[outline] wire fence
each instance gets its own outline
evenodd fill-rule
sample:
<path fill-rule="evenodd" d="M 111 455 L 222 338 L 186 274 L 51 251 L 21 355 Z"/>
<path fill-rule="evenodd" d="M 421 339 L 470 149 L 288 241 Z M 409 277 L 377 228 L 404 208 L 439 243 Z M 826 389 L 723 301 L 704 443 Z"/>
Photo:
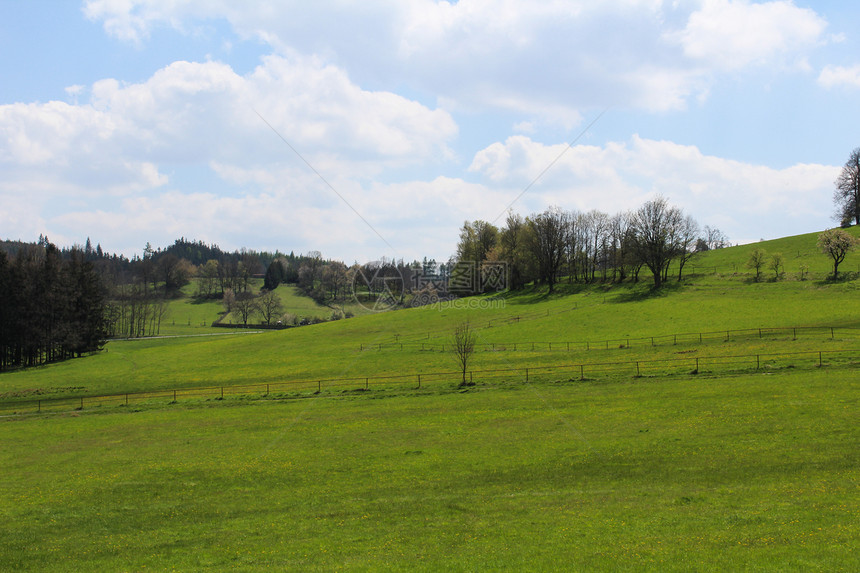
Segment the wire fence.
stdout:
<path fill-rule="evenodd" d="M 300 397 L 338 392 L 362 392 L 374 389 L 392 389 L 410 387 L 417 390 L 439 388 L 441 384 L 453 385 L 463 381 L 485 385 L 508 382 L 523 383 L 552 380 L 572 382 L 606 378 L 634 378 L 708 374 L 721 374 L 801 368 L 855 368 L 860 366 L 860 350 L 822 350 L 788 353 L 752 354 L 728 356 L 694 356 L 666 359 L 602 362 L 585 362 L 547 366 L 528 366 L 511 368 L 370 376 L 333 379 L 311 379 L 296 381 L 275 381 L 241 385 L 200 387 L 100 395 L 16 400 L 0 403 L 0 415 L 15 415 L 70 411 L 113 406 L 128 407 L 137 404 L 156 404 L 175 403 L 181 400 L 222 400 L 226 398 Z"/>
<path fill-rule="evenodd" d="M 783 336 L 796 340 L 799 336 L 821 335 L 832 340 L 838 335 L 842 338 L 857 338 L 860 334 L 860 328 L 825 326 L 811 326 L 809 327 L 781 327 L 723 330 L 707 332 L 685 333 L 640 337 L 630 337 L 591 341 L 528 341 L 506 342 L 475 342 L 475 348 L 487 351 L 564 351 L 608 349 L 613 348 L 637 348 L 688 343 L 728 342 L 734 340 L 742 340 L 772 338 Z M 359 351 L 378 350 L 412 350 L 445 352 L 453 349 L 453 343 L 404 341 L 400 342 L 360 343 Z"/>

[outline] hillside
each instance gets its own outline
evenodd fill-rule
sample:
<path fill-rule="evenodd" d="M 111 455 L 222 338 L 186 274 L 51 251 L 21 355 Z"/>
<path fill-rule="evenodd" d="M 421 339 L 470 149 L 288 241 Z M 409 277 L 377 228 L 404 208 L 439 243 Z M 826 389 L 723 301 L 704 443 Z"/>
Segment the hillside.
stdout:
<path fill-rule="evenodd" d="M 792 276 L 755 283 L 742 269 L 752 245 L 707 253 L 683 282 L 654 293 L 647 285 L 563 285 L 551 297 L 539 289 L 365 316 L 280 331 L 212 336 L 214 329 L 201 326 L 195 336 L 110 342 L 104 352 L 78 360 L 0 375 L 3 407 L 0 461 L 4 469 L 0 530 L 0 569 L 33 571 L 162 569 L 415 570 L 855 570 L 860 567 L 856 507 L 860 462 L 857 431 L 860 312 L 856 276 L 832 283 L 810 236 L 760 243 L 761 248 L 792 253 L 811 267 L 805 281 Z M 468 320 L 479 336 L 471 370 L 474 386 L 461 390 L 451 353 L 440 351 L 456 325 Z"/>
<path fill-rule="evenodd" d="M 858 280 L 827 281 L 828 261 L 815 247 L 815 234 L 755 244 L 770 252 L 794 252 L 793 264 L 809 264 L 808 279 L 800 280 L 787 270 L 783 279 L 754 283 L 744 266 L 752 244 L 702 254 L 681 283 L 675 282 L 655 293 L 645 280 L 637 284 L 564 284 L 551 297 L 537 289 L 365 316 L 293 329 L 232 337 L 221 336 L 110 342 L 103 353 L 81 360 L 3 375 L 0 381 L 5 396 L 41 392 L 55 396 L 276 382 L 443 372 L 455 369 L 454 360 L 446 353 L 428 351 L 448 341 L 455 325 L 468 320 L 476 330 L 482 348 L 520 343 L 519 353 L 483 351 L 475 354 L 474 368 L 488 369 L 508 367 L 512 360 L 528 362 L 536 367 L 598 359 L 593 352 L 585 352 L 584 345 L 606 346 L 608 353 L 599 359 L 621 360 L 651 356 L 658 351 L 645 344 L 623 349 L 624 341 L 689 333 L 704 333 L 727 330 L 814 326 L 860 327 L 860 304 L 856 295 Z M 544 350 L 524 354 L 525 343 L 573 343 L 574 351 Z M 780 351 L 800 348 L 805 339 L 773 342 Z M 207 334 L 217 332 L 195 320 L 187 333 Z M 843 265 L 847 269 L 860 262 L 860 253 L 852 253 Z M 731 346 L 709 345 L 708 352 L 731 352 Z M 315 303 L 304 297 L 289 299 L 310 309 Z M 847 329 L 840 334 L 850 338 L 854 334 Z"/>

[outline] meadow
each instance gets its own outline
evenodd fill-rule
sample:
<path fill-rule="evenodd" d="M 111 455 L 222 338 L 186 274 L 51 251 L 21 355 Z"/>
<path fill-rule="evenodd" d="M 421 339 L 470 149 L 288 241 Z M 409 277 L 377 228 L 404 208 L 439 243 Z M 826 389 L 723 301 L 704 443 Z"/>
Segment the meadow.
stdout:
<path fill-rule="evenodd" d="M 6 401 L 185 388 L 187 398 L 162 397 L 1 418 L 0 570 L 196 570 L 200 569 L 499 570 L 856 570 L 860 565 L 860 473 L 857 423 L 860 308 L 857 276 L 827 281 L 828 261 L 814 250 L 813 234 L 758 244 L 770 252 L 793 253 L 793 263 L 808 265 L 808 276 L 753 282 L 743 267 L 750 245 L 702 255 L 686 280 L 655 293 L 646 285 L 566 285 L 550 296 L 540 289 L 348 319 L 281 331 L 110 342 L 105 351 L 83 359 L 0 375 L 0 392 Z M 784 362 L 771 367 L 634 372 L 628 369 L 581 377 L 569 370 L 475 376 L 475 387 L 458 389 L 456 376 L 428 376 L 457 369 L 450 353 L 419 346 L 445 344 L 454 325 L 466 320 L 476 328 L 479 345 L 471 370 L 549 367 L 575 363 L 652 361 L 790 352 L 845 351 L 843 359 L 823 364 Z M 318 390 L 315 379 L 423 374 L 434 380 L 421 386 L 383 382 Z M 288 383 L 278 391 L 194 396 L 190 388 L 233 386 Z M 753 330 L 745 336 L 668 339 L 674 334 Z M 756 337 L 756 328 L 829 327 L 792 332 L 781 330 Z M 551 350 L 534 342 L 577 343 Z M 843 265 L 846 272 L 860 259 L 855 253 Z"/>

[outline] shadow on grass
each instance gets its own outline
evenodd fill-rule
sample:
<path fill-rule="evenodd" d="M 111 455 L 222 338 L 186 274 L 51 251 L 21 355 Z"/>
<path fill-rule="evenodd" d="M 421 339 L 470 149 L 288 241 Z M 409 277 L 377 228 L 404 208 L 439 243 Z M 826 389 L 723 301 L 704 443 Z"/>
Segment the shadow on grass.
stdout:
<path fill-rule="evenodd" d="M 608 287 L 611 285 L 606 285 L 561 282 L 555 284 L 552 294 L 546 285 L 538 285 L 530 284 L 520 289 L 508 291 L 499 296 L 512 303 L 527 305 L 541 303 L 591 291 L 594 291 L 596 287 Z"/>
<path fill-rule="evenodd" d="M 662 285 L 660 288 L 655 288 L 653 284 L 643 283 L 628 286 L 625 292 L 619 292 L 606 302 L 620 303 L 639 302 L 657 298 L 661 298 L 680 291 L 684 287 L 683 283 L 670 280 Z"/>
<path fill-rule="evenodd" d="M 198 305 L 210 303 L 215 302 L 220 302 L 224 298 L 221 296 L 198 296 L 196 295 L 187 297 L 190 304 L 194 305 Z"/>
<path fill-rule="evenodd" d="M 849 283 L 857 280 L 860 276 L 860 272 L 844 271 L 840 271 L 838 276 L 835 279 L 832 274 L 828 274 L 825 278 L 814 280 L 814 284 L 819 287 L 831 285 Z"/>

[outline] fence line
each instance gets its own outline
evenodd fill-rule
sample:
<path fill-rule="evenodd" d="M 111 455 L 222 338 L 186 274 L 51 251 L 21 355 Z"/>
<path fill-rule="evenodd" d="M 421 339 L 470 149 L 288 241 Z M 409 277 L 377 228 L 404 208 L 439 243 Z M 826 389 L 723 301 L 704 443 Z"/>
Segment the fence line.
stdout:
<path fill-rule="evenodd" d="M 683 374 L 716 373 L 784 368 L 839 366 L 852 367 L 860 366 L 860 350 L 823 350 L 806 352 L 687 357 L 664 359 L 603 362 L 586 362 L 558 365 L 476 370 L 467 371 L 466 375 L 471 382 L 476 376 L 484 380 L 496 377 L 513 377 L 521 381 L 530 382 L 541 376 L 561 374 L 570 381 L 607 376 L 653 377 Z M 221 400 L 228 396 L 267 396 L 274 392 L 304 392 L 311 395 L 320 394 L 323 390 L 368 391 L 371 386 L 410 385 L 419 390 L 432 381 L 454 382 L 462 379 L 463 371 L 434 372 L 328 379 L 318 378 L 296 381 L 261 382 L 242 385 L 182 388 L 140 392 L 131 392 L 115 394 L 20 400 L 0 403 L 0 414 L 10 415 L 77 410 L 104 405 L 129 406 L 133 401 L 138 403 L 160 400 L 175 404 L 180 398 L 204 398 Z"/>
<path fill-rule="evenodd" d="M 824 326 L 811 326 L 809 327 L 777 327 L 742 329 L 734 329 L 694 333 L 681 333 L 655 336 L 618 338 L 599 341 L 529 341 L 484 343 L 476 342 L 476 348 L 482 348 L 487 351 L 552 351 L 591 350 L 617 348 L 650 347 L 661 345 L 719 340 L 724 341 L 765 337 L 781 334 L 790 334 L 793 339 L 797 339 L 798 335 L 809 331 L 822 333 L 835 340 L 837 331 L 843 336 L 847 334 L 854 338 L 860 335 L 860 328 Z M 444 342 L 406 342 L 361 343 L 359 350 L 404 350 L 441 351 L 450 350 L 452 345 Z"/>

